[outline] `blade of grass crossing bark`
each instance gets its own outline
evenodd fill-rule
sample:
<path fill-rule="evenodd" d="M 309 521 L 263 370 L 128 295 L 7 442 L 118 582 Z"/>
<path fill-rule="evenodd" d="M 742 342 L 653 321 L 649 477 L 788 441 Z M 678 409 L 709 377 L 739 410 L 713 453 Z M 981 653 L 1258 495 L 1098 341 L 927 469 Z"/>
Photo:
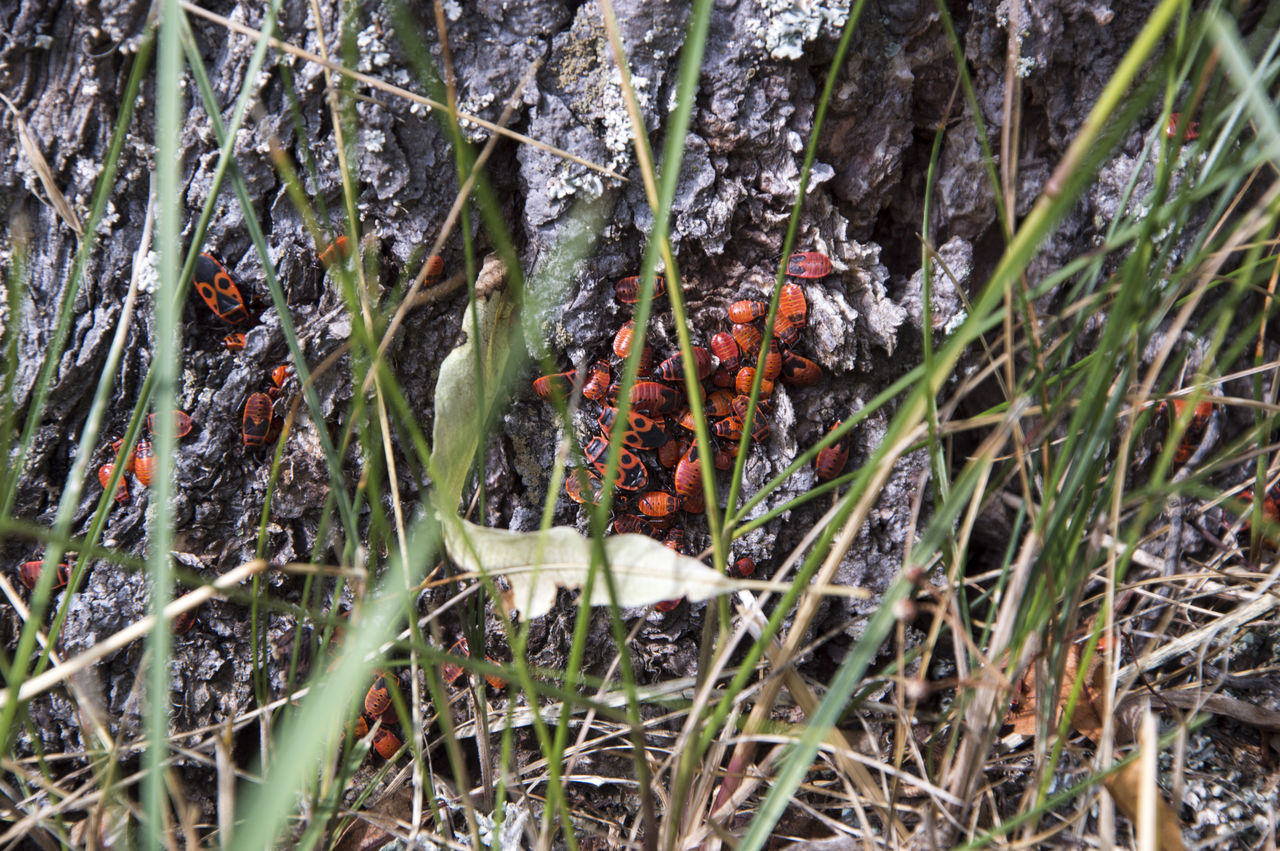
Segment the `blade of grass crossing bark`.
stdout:
<path fill-rule="evenodd" d="M 181 156 L 178 146 L 178 131 L 181 119 L 181 95 L 182 65 L 179 15 L 176 0 L 162 0 L 156 73 L 157 217 L 156 242 L 159 295 L 154 301 L 155 353 L 155 410 L 165 412 L 175 410 L 175 387 L 181 355 L 175 299 L 179 288 L 179 241 L 183 211 L 178 170 Z M 146 818 L 143 846 L 157 849 L 165 846 L 167 812 L 163 771 L 168 754 L 169 664 L 172 639 L 167 624 L 159 617 L 148 639 L 147 724 L 149 742 L 144 761 L 143 799 Z M 176 439 L 173 417 L 161 415 L 153 435 L 156 468 L 153 480 L 148 542 L 149 595 L 152 611 L 158 614 L 171 597 L 170 554 L 173 537 L 173 517 L 169 510 L 173 488 L 173 455 Z"/>

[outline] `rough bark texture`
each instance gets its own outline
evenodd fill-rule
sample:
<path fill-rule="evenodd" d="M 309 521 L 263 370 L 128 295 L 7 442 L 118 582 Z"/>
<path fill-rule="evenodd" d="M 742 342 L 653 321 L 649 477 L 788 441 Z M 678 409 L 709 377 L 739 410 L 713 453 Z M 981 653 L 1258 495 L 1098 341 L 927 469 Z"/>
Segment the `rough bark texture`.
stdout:
<path fill-rule="evenodd" d="M 976 129 L 956 93 L 956 66 L 933 2 L 870 2 L 834 91 L 796 246 L 829 254 L 837 272 L 804 285 L 811 311 L 801 350 L 823 367 L 826 379 L 815 388 L 778 391 L 770 440 L 746 465 L 747 494 L 919 360 L 922 189 L 935 127 L 948 120 L 931 233 L 956 281 L 938 281 L 935 334 L 963 313 L 958 293 L 985 279 L 1003 243 Z M 628 311 L 612 294 L 615 279 L 635 273 L 651 222 L 606 35 L 596 3 L 493 2 L 445 3 L 460 109 L 495 121 L 532 61 L 544 63 L 522 98 L 513 128 L 627 175 L 623 184 L 537 148 L 500 141 L 489 171 L 543 310 L 534 348 L 567 368 L 603 356 Z M 727 327 L 726 306 L 771 288 L 815 110 L 845 15 L 837 2 L 718 1 L 671 224 L 696 343 Z M 0 89 L 12 98 L 71 204 L 85 216 L 149 4 L 8 3 L 0 7 L 9 37 L 0 50 Z M 187 308 L 180 401 L 198 427 L 180 446 L 174 512 L 181 549 L 211 577 L 252 556 L 268 472 L 266 457 L 242 450 L 240 408 L 284 354 L 275 311 L 269 308 L 238 355 L 218 345 L 227 330 L 194 300 Z M 72 328 L 15 510 L 32 523 L 50 523 L 122 305 L 153 173 L 153 86 L 148 82 L 131 128 L 105 222 L 74 307 Z M 297 80 L 305 140 L 294 130 L 281 73 L 269 64 L 258 92 L 260 109 L 240 133 L 235 152 L 312 363 L 344 341 L 349 323 L 331 318 L 339 297 L 315 267 L 313 247 L 270 161 L 267 144 L 274 134 L 298 163 L 314 154 L 319 178 L 306 189 L 337 211 L 341 183 L 321 68 L 285 58 Z M 1020 34 L 1022 103 L 1016 208 L 1026 211 L 1153 4 L 1052 0 L 1029 9 Z M 359 212 L 387 256 L 400 263 L 438 231 L 457 191 L 452 153 L 434 117 L 383 92 L 357 102 Z M 52 210 L 4 112 L 0 175 L 6 253 L 23 233 L 30 260 L 15 398 L 25 407 L 49 340 L 78 242 Z M 243 605 L 214 602 L 176 646 L 172 700 L 176 730 L 216 724 L 252 706 L 249 628 Z M 515 528 L 536 527 L 558 438 L 551 412 L 521 382 L 488 453 L 490 521 Z M 661 147 L 687 21 L 684 3 L 616 0 L 615 5 L 651 142 Z M 896 575 L 927 487 L 927 458 L 914 453 L 899 465 L 841 569 L 839 580 L 879 591 Z M 309 559 L 328 483 L 314 425 L 304 417 L 287 451 L 268 533 L 271 561 Z M 463 296 L 414 311 L 391 354 L 411 404 L 429 429 L 435 370 L 456 341 Z M 1005 4 L 979 0 L 953 9 L 989 133 L 999 139 L 1009 41 Z M 145 614 L 144 578 L 100 563 L 73 600 L 62 649 L 73 654 Z M 635 652 L 644 678 L 689 675 L 697 661 L 697 614 L 684 605 L 671 615 L 653 615 Z M 205 243 L 249 290 L 264 293 L 262 272 L 231 191 L 222 191 Z M 251 41 L 194 18 L 194 33 L 228 119 L 253 47 Z M 183 136 L 186 205 L 194 209 L 205 201 L 217 155 L 209 120 L 189 86 Z M 373 3 L 358 33 L 361 71 L 413 88 L 415 81 L 384 9 Z M 139 726 L 134 677 L 143 649 L 136 644 L 95 669 L 113 731 L 128 738 Z M 151 303 L 141 299 L 103 442 L 121 433 L 151 359 Z M 1098 212 L 1115 197 L 1104 190 L 1085 197 L 1035 261 L 1033 277 L 1091 246 Z M 751 535 L 740 546 L 769 574 L 826 506 L 809 506 Z M 73 704 L 57 692 L 33 703 L 34 730 L 46 752 L 84 748 Z M 145 551 L 148 494 L 135 485 L 132 501 L 114 510 L 105 538 L 138 556 Z M 584 226 L 571 212 L 580 201 L 600 217 L 592 252 L 566 270 L 547 271 L 558 245 Z M 311 51 L 321 47 L 306 4 L 286 4 L 279 37 Z M 843 628 L 852 639 L 873 601 L 832 601 L 818 628 Z M 569 637 L 562 617 L 540 626 L 537 663 L 558 664 Z M 319 382 L 326 415 L 342 413 L 353 392 L 342 369 Z M 851 465 L 878 446 L 887 418 L 879 413 L 855 432 Z M 670 314 L 659 309 L 650 339 L 662 357 L 675 347 Z M 810 468 L 792 477 L 768 503 L 777 504 L 815 485 Z M 287 647 L 292 620 L 277 614 L 268 618 L 271 646 Z M 337 54 L 337 3 L 321 3 L 329 50 Z M 218 3 L 215 10 L 257 27 L 259 8 Z M 3 551 L 9 565 L 36 556 L 29 542 L 9 540 Z M 87 486 L 75 530 L 82 533 L 101 493 Z M 270 593 L 295 600 L 298 582 L 275 575 Z M 815 668 L 834 666 L 846 643 L 827 643 Z M 583 524 L 577 507 L 562 498 L 556 522 Z M 407 474 L 400 485 L 407 500 L 417 503 L 422 484 Z M 288 654 L 267 662 L 278 688 Z M 457 238 L 445 249 L 452 268 L 461 268 Z M 691 544 L 707 542 L 694 523 Z"/>

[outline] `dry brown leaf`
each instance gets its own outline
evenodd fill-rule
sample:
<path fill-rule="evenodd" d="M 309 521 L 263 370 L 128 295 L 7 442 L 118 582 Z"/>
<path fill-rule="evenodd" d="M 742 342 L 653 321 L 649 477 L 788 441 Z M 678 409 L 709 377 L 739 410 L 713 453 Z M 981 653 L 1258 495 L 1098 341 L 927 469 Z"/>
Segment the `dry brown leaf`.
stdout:
<path fill-rule="evenodd" d="M 10 99 L 0 93 L 0 98 L 8 105 L 14 118 L 21 146 L 42 184 L 54 209 L 67 223 L 79 237 L 83 237 L 83 228 L 73 209 L 61 191 L 44 156 L 19 111 Z"/>
<path fill-rule="evenodd" d="M 1115 774 L 1107 778 L 1105 785 L 1123 814 L 1132 821 L 1136 821 L 1139 809 L 1139 794 L 1143 780 L 1141 765 L 1141 760 L 1134 760 L 1122 768 Z M 1158 847 L 1163 851 L 1181 851 L 1184 847 L 1181 831 L 1181 827 L 1175 813 L 1161 794 L 1156 801 L 1156 815 L 1158 839 Z"/>

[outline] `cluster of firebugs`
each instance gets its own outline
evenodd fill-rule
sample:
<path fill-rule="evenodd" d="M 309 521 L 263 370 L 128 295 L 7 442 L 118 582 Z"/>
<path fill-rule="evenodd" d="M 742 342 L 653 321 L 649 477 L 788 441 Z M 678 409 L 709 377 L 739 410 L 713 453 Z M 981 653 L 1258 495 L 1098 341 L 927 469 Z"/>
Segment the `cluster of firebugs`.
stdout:
<path fill-rule="evenodd" d="M 652 347 L 642 342 L 639 375 L 630 392 L 631 405 L 614 483 L 620 492 L 614 532 L 645 534 L 680 552 L 684 550 L 684 529 L 675 522 L 677 511 L 699 514 L 704 510 L 703 470 L 693 436 L 695 426 L 684 388 L 684 364 L 679 353 L 654 365 Z M 764 336 L 758 322 L 768 314 L 767 303 L 742 299 L 729 306 L 730 330 L 713 334 L 706 347 L 692 346 L 691 353 L 713 439 L 713 466 L 722 472 L 734 466 Z M 776 381 L 796 387 L 815 385 L 823 375 L 818 365 L 794 350 L 807 323 L 807 303 L 801 286 L 790 281 L 783 286 L 763 367 L 758 404 L 752 419 L 751 440 L 758 443 L 770 435 L 769 402 Z M 615 406 L 619 389 L 612 381 L 610 362 L 601 358 L 588 371 L 581 395 L 603 406 L 597 420 L 601 431 L 583 446 L 589 467 L 568 471 L 564 488 L 574 502 L 595 504 L 599 499 L 609 445 L 606 436 L 620 412 Z M 791 255 L 786 274 L 799 279 L 818 279 L 832 272 L 830 259 L 817 251 Z M 828 480 L 840 475 L 848 461 L 848 441 L 840 441 L 821 451 L 814 462 L 819 479 Z M 539 377 L 534 383 L 535 392 L 544 399 L 572 392 L 576 371 Z M 616 359 L 625 360 L 635 344 L 633 321 L 620 327 L 611 346 Z M 638 302 L 640 279 L 632 276 L 617 282 L 614 294 L 627 305 Z M 659 467 L 671 472 L 670 487 L 662 487 L 639 453 L 654 451 Z M 754 561 L 743 556 L 730 569 L 735 576 L 749 576 L 755 571 Z M 665 279 L 655 277 L 655 297 L 665 294 Z M 673 609 L 679 600 L 657 604 L 661 612 Z"/>

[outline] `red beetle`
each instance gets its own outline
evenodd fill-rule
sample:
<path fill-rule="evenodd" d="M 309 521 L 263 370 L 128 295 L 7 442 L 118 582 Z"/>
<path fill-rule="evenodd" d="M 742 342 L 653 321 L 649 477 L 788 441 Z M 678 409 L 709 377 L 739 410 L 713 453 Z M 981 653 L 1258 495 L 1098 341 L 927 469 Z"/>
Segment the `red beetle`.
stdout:
<path fill-rule="evenodd" d="M 614 519 L 613 527 L 616 534 L 640 534 L 649 537 L 655 537 L 656 530 L 650 521 L 637 515 L 620 515 Z"/>
<path fill-rule="evenodd" d="M 236 332 L 226 335 L 223 339 L 223 346 L 230 351 L 239 351 L 244 349 L 246 344 L 246 335 L 242 332 Z"/>
<path fill-rule="evenodd" d="M 736 441 L 740 439 L 742 435 L 743 422 L 735 416 L 731 416 L 716 422 L 712 427 L 712 432 L 715 436 L 729 440 Z"/>
<path fill-rule="evenodd" d="M 620 279 L 615 286 L 616 296 L 621 303 L 634 304 L 639 301 L 641 279 L 638 275 Z M 661 296 L 666 292 L 666 285 L 663 276 L 656 275 L 654 281 L 654 298 Z"/>
<path fill-rule="evenodd" d="M 816 363 L 802 356 L 786 351 L 783 355 L 780 377 L 782 382 L 790 386 L 810 386 L 817 383 L 822 378 L 822 370 Z"/>
<path fill-rule="evenodd" d="M 666 517 L 672 514 L 680 508 L 681 502 L 680 498 L 663 491 L 649 491 L 642 495 L 638 502 L 638 506 L 643 514 L 650 517 Z"/>
<path fill-rule="evenodd" d="M 667 469 L 674 469 L 687 449 L 690 441 L 684 438 L 670 440 L 657 450 L 660 464 Z"/>
<path fill-rule="evenodd" d="M 792 283 L 783 284 L 780 295 L 778 317 L 801 329 L 806 323 L 807 313 L 807 304 L 803 290 L 799 285 Z"/>
<path fill-rule="evenodd" d="M 192 421 L 189 415 L 184 412 L 176 409 L 173 413 L 175 426 L 175 436 L 178 438 L 184 437 L 192 431 Z M 156 414 L 147 415 L 146 424 L 149 432 L 154 434 L 156 430 Z"/>
<path fill-rule="evenodd" d="M 731 577 L 744 578 L 752 576 L 755 571 L 755 562 L 749 557 L 744 556 L 736 560 L 730 567 L 728 572 Z"/>
<path fill-rule="evenodd" d="M 677 551 L 684 554 L 685 534 L 683 528 L 675 527 L 669 530 L 663 541 L 664 546 Z"/>
<path fill-rule="evenodd" d="M 135 466 L 136 446 L 127 455 L 122 461 L 125 474 L 133 473 Z M 112 443 L 112 447 L 113 457 L 119 457 L 123 443 L 123 439 L 118 439 Z"/>
<path fill-rule="evenodd" d="M 1182 117 L 1179 112 L 1173 112 L 1170 116 L 1166 129 L 1166 137 L 1172 139 L 1176 137 L 1177 129 Z M 1189 121 L 1183 136 L 1183 142 L 1189 142 L 1198 138 L 1198 121 Z"/>
<path fill-rule="evenodd" d="M 203 252 L 197 260 L 194 271 L 194 287 L 209 308 L 220 318 L 229 323 L 237 325 L 249 323 L 253 320 L 242 295 L 227 269 L 217 259 Z"/>
<path fill-rule="evenodd" d="M 743 367 L 738 372 L 735 379 L 735 388 L 740 395 L 750 395 L 756 372 L 755 367 Z M 766 378 L 761 381 L 760 390 L 761 397 L 766 397 L 772 394 L 774 387 L 774 382 Z"/>
<path fill-rule="evenodd" d="M 677 494 L 687 498 L 700 491 L 702 486 L 702 468 L 699 462 L 697 445 L 692 443 L 677 465 L 674 480 Z"/>
<path fill-rule="evenodd" d="M 439 255 L 431 255 L 425 264 L 423 282 L 426 287 L 433 287 L 439 284 L 444 278 L 444 259 Z"/>
<path fill-rule="evenodd" d="M 19 571 L 21 580 L 26 587 L 33 590 L 36 586 L 41 575 L 42 561 L 34 560 L 23 563 Z M 65 563 L 61 563 L 56 566 L 55 580 L 53 586 L 53 590 L 57 590 L 66 586 L 69 582 L 71 571 L 71 566 Z"/>
<path fill-rule="evenodd" d="M 584 468 L 574 468 L 566 471 L 565 490 L 569 497 L 578 504 L 599 504 L 600 497 L 601 483 L 599 478 Z"/>
<path fill-rule="evenodd" d="M 759 354 L 762 338 L 762 332 L 753 325 L 735 324 L 732 328 L 732 336 L 742 351 L 753 358 Z"/>
<path fill-rule="evenodd" d="M 616 333 L 612 345 L 612 349 L 616 357 L 620 359 L 624 359 L 630 354 L 634 332 L 634 321 L 629 321 L 622 325 Z"/>
<path fill-rule="evenodd" d="M 351 256 L 348 237 L 344 235 L 341 235 L 325 248 L 320 254 L 318 258 L 320 263 L 327 268 L 340 259 L 345 260 Z"/>
<path fill-rule="evenodd" d="M 699 381 L 703 380 L 710 376 L 714 368 L 711 352 L 701 346 L 692 346 L 691 351 L 694 358 L 695 370 Z M 659 377 L 671 381 L 684 381 L 684 375 L 681 356 L 677 354 L 659 364 L 657 371 Z"/>
<path fill-rule="evenodd" d="M 683 597 L 670 600 L 665 600 L 654 604 L 654 608 L 661 613 L 669 613 L 675 609 L 683 599 Z"/>
<path fill-rule="evenodd" d="M 360 714 L 353 723 L 352 730 L 355 737 L 359 739 L 363 738 L 368 734 L 370 727 L 370 723 L 366 716 Z"/>
<path fill-rule="evenodd" d="M 733 413 L 733 403 L 734 395 L 726 390 L 716 390 L 708 395 L 704 403 L 704 414 L 710 418 L 726 417 Z"/>
<path fill-rule="evenodd" d="M 465 671 L 462 667 L 448 663 L 441 664 L 441 676 L 445 683 L 452 686 L 456 681 Z M 465 637 L 461 637 L 450 649 L 449 654 L 470 657 L 469 645 Z"/>
<path fill-rule="evenodd" d="M 767 419 L 761 411 L 757 411 L 753 418 L 751 432 L 751 441 L 759 443 L 767 439 L 771 431 L 771 427 Z"/>
<path fill-rule="evenodd" d="M 778 340 L 783 346 L 792 347 L 796 345 L 799 341 L 801 327 L 791 323 L 783 317 L 780 316 L 775 318 L 773 329 L 774 338 Z"/>
<path fill-rule="evenodd" d="M 821 450 L 815 459 L 814 464 L 818 479 L 824 481 L 833 479 L 842 473 L 847 463 L 849 451 L 847 437 Z M 835 431 L 841 425 L 841 421 L 836 421 L 831 428 L 828 433 Z"/>
<path fill-rule="evenodd" d="M 486 674 L 485 679 L 489 686 L 495 689 L 505 689 L 508 684 L 507 680 L 495 674 Z M 493 665 L 500 665 L 501 663 L 490 656 L 486 655 L 485 661 Z"/>
<path fill-rule="evenodd" d="M 185 611 L 175 616 L 170 623 L 170 630 L 173 635 L 182 635 L 190 631 L 194 626 L 197 620 L 198 606 Z"/>
<path fill-rule="evenodd" d="M 636 491 L 644 489 L 648 483 L 647 471 L 639 457 L 626 448 L 620 448 L 619 467 L 615 483 L 618 488 L 629 491 Z M 596 436 L 584 448 L 585 456 L 597 470 L 604 474 L 607 468 L 606 457 L 609 445 L 606 439 Z"/>
<path fill-rule="evenodd" d="M 263 446 L 267 441 L 274 417 L 272 398 L 267 393 L 256 392 L 249 395 L 245 403 L 242 420 L 242 430 L 243 442 L 246 447 L 254 447 Z"/>
<path fill-rule="evenodd" d="M 700 514 L 704 512 L 705 508 L 705 499 L 703 490 L 699 489 L 691 494 L 682 498 L 682 507 L 685 512 L 692 514 Z"/>
<path fill-rule="evenodd" d="M 588 374 L 588 378 L 583 388 L 583 396 L 597 402 L 603 400 L 610 385 L 610 368 L 608 362 L 604 360 L 597 360 Z"/>
<path fill-rule="evenodd" d="M 102 488 L 107 489 L 115 469 L 115 465 L 109 462 L 100 467 L 98 475 Z M 129 493 L 127 485 L 123 477 L 118 481 L 114 498 L 116 502 L 125 502 L 129 500 Z"/>
<path fill-rule="evenodd" d="M 713 466 L 720 471 L 727 471 L 732 469 L 737 453 L 737 443 L 730 446 L 717 446 L 714 451 L 713 456 Z"/>
<path fill-rule="evenodd" d="M 381 726 L 374 734 L 372 744 L 375 751 L 383 758 L 389 760 L 393 758 L 403 745 L 402 740 L 394 733 Z"/>
<path fill-rule="evenodd" d="M 372 719 L 382 718 L 385 723 L 393 723 L 397 720 L 395 714 L 388 682 L 388 674 L 380 674 L 367 692 L 363 703 L 364 713 Z"/>
<path fill-rule="evenodd" d="M 830 273 L 832 269 L 831 261 L 827 256 L 819 252 L 811 252 L 794 253 L 788 260 L 787 269 L 787 275 L 802 278 L 820 278 Z"/>
<path fill-rule="evenodd" d="M 571 370 L 561 373 L 541 376 L 533 382 L 533 388 L 536 394 L 545 401 L 551 399 L 553 394 L 566 399 L 572 390 L 575 377 L 575 371 Z"/>
<path fill-rule="evenodd" d="M 152 480 L 154 468 L 154 452 L 149 441 L 139 441 L 135 448 L 135 465 L 134 472 L 139 482 L 148 488 Z"/>
<path fill-rule="evenodd" d="M 719 360 L 722 367 L 731 371 L 738 366 L 741 352 L 738 345 L 732 334 L 725 332 L 719 332 L 712 337 L 709 344 L 712 352 Z"/>
<path fill-rule="evenodd" d="M 743 300 L 732 303 L 728 310 L 729 319 L 736 323 L 747 323 L 766 315 L 768 311 L 768 304 L 760 301 Z"/>
<path fill-rule="evenodd" d="M 283 388 L 288 379 L 291 372 L 291 367 L 286 364 L 281 364 L 272 369 L 270 375 L 273 385 L 277 388 Z"/>
<path fill-rule="evenodd" d="M 649 415 L 670 413 L 679 404 L 680 394 L 675 389 L 659 383 L 650 381 L 640 381 L 633 384 L 630 396 L 632 407 L 638 412 Z"/>
<path fill-rule="evenodd" d="M 783 358 L 776 340 L 771 340 L 768 351 L 766 354 L 764 364 L 764 376 L 766 380 L 772 382 L 776 380 L 781 373 Z"/>
<path fill-rule="evenodd" d="M 1196 407 L 1188 423 L 1181 442 L 1175 450 L 1174 460 L 1177 465 L 1185 464 L 1199 447 L 1214 410 L 1212 401 L 1201 401 Z M 1171 430 L 1177 418 L 1182 415 L 1188 404 L 1185 399 L 1174 399 L 1167 402 L 1161 402 L 1157 412 L 1167 420 L 1168 426 Z"/>
<path fill-rule="evenodd" d="M 640 449 L 656 449 L 668 442 L 668 436 L 658 421 L 634 412 L 628 412 L 628 429 L 622 433 L 622 441 L 627 446 Z M 617 409 L 612 407 L 604 407 L 597 420 L 603 432 L 609 432 L 618 413 Z"/>
<path fill-rule="evenodd" d="M 745 421 L 747 412 L 750 408 L 750 396 L 743 394 L 739 394 L 733 397 L 732 404 L 732 414 Z M 756 411 L 768 411 L 770 407 L 768 400 L 762 398 L 757 400 Z"/>

